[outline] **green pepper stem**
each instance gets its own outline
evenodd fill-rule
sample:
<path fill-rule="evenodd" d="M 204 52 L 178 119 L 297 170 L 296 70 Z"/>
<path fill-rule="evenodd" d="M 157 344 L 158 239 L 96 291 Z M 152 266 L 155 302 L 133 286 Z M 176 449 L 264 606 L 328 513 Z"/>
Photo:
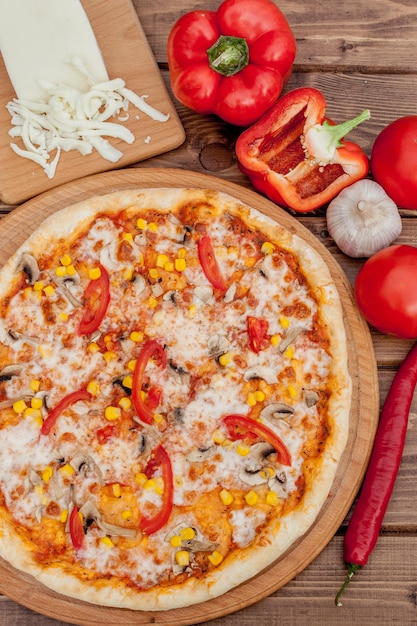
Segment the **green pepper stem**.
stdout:
<path fill-rule="evenodd" d="M 231 76 L 239 72 L 249 64 L 249 49 L 245 38 L 221 35 L 218 39 L 207 51 L 210 67 L 223 76 Z"/>
<path fill-rule="evenodd" d="M 332 125 L 326 121 L 322 124 L 322 129 L 325 129 L 326 133 L 330 136 L 333 144 L 337 144 L 338 148 L 341 145 L 340 140 L 344 138 L 348 133 L 361 123 L 371 118 L 370 109 L 364 109 L 359 115 L 352 119 L 346 121 L 337 125 Z"/>
<path fill-rule="evenodd" d="M 342 603 L 340 601 L 340 597 L 353 577 L 356 572 L 361 569 L 362 566 L 357 564 L 350 564 L 349 562 L 348 567 L 348 571 L 347 575 L 343 584 L 339 590 L 335 598 L 335 602 L 336 606 L 342 606 Z"/>
<path fill-rule="evenodd" d="M 343 146 L 341 139 L 360 123 L 370 118 L 370 111 L 366 109 L 356 117 L 352 119 L 337 125 L 333 125 L 327 121 L 321 124 L 318 123 L 312 126 L 304 133 L 303 140 L 303 145 L 307 158 L 312 158 L 319 162 L 324 163 L 330 162 L 334 157 L 337 149 Z"/>

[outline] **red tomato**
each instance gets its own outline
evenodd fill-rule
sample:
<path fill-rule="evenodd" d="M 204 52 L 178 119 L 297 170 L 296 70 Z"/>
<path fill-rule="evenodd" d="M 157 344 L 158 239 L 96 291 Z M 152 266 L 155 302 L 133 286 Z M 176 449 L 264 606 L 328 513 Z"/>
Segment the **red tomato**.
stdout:
<path fill-rule="evenodd" d="M 377 138 L 372 149 L 371 158 L 371 168 L 373 177 L 384 189 L 391 198 L 400 208 L 417 210 L 417 114 L 397 119 L 384 128 Z"/>
<path fill-rule="evenodd" d="M 358 274 L 354 286 L 355 297 L 360 311 L 370 324 L 380 331 L 384 333 L 407 339 L 417 338 L 417 248 L 407 245 L 392 245 L 378 252 L 367 260 Z"/>

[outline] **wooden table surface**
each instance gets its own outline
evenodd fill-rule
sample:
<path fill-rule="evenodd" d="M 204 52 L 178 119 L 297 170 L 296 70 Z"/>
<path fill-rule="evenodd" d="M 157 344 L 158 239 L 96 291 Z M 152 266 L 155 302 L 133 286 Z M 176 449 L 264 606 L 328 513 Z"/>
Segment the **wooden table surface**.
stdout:
<path fill-rule="evenodd" d="M 278 4 L 290 23 L 297 41 L 297 52 L 293 74 L 285 90 L 303 86 L 319 88 L 326 96 L 329 116 L 337 122 L 353 117 L 366 107 L 371 110 L 372 118 L 349 135 L 349 139 L 358 142 L 369 156 L 375 137 L 388 123 L 399 117 L 416 113 L 417 85 L 417 2 L 413 0 L 335 0 L 323 3 L 310 0 L 279 0 Z M 417 468 L 417 394 L 412 405 L 404 455 L 392 498 L 385 517 L 380 538 L 367 566 L 358 573 L 343 597 L 343 607 L 334 606 L 334 597 L 345 575 L 342 553 L 343 537 L 349 516 L 324 550 L 306 569 L 279 591 L 249 607 L 210 622 L 214 626 L 250 626 L 324 624 L 333 626 L 397 624 L 401 626 L 417 624 L 417 489 L 415 479 Z M 134 165 L 134 167 L 177 167 L 210 174 L 250 187 L 250 183 L 237 167 L 234 146 L 239 130 L 213 117 L 195 114 L 174 101 L 187 136 L 185 143 L 177 149 Z M 146 0 L 132 0 L 166 84 L 169 89 L 166 42 L 170 28 L 180 15 L 195 8 L 216 10 L 217 0 L 164 2 L 154 5 Z M 378 364 L 381 404 L 397 369 L 412 343 L 371 332 Z M 352 284 L 362 263 L 342 254 L 328 235 L 324 210 L 297 217 L 331 252 L 343 268 Z M 0 624 L 10 626 L 64 626 L 65 623 L 35 613 L 0 595 Z M 417 245 L 417 213 L 402 210 L 403 229 L 398 242 Z M 15 207 L 0 205 L 0 215 L 5 215 Z"/>

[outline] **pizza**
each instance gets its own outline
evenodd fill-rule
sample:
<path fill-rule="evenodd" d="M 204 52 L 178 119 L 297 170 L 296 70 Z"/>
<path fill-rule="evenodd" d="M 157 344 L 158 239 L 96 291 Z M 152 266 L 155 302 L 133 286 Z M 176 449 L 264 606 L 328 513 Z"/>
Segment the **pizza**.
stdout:
<path fill-rule="evenodd" d="M 0 271 L 0 557 L 58 593 L 98 605 L 155 611 L 184 607 L 216 598 L 265 570 L 311 528 L 330 493 L 348 436 L 352 392 L 342 307 L 336 285 L 322 256 L 299 235 L 230 195 L 209 189 L 177 188 L 128 189 L 92 197 L 53 213 L 35 230 Z"/>

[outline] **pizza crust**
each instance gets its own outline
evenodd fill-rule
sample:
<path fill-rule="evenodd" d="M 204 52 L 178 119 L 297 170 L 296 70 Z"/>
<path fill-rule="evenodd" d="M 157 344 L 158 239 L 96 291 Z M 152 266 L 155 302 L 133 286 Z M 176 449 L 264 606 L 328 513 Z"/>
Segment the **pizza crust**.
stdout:
<path fill-rule="evenodd" d="M 28 573 L 52 590 L 90 603 L 147 611 L 168 610 L 208 601 L 251 579 L 277 560 L 301 537 L 312 527 L 330 492 L 348 437 L 352 385 L 348 367 L 348 355 L 342 308 L 338 292 L 328 267 L 320 255 L 300 237 L 254 209 L 225 194 L 209 190 L 161 188 L 139 190 L 119 191 L 80 202 L 59 211 L 46 219 L 8 261 L 0 273 L 0 298 L 6 297 L 16 277 L 16 270 L 22 254 L 26 251 L 38 258 L 53 240 L 64 240 L 84 231 L 98 213 L 118 213 L 123 210 L 129 213 L 129 207 L 152 207 L 159 211 L 176 214 L 176 207 L 186 202 L 211 201 L 216 207 L 220 214 L 229 212 L 240 217 L 254 228 L 266 233 L 270 239 L 296 255 L 319 305 L 319 315 L 330 337 L 331 375 L 337 386 L 330 400 L 329 409 L 331 433 L 319 462 L 313 466 L 311 478 L 315 488 L 306 490 L 302 505 L 291 511 L 263 533 L 262 540 L 250 548 L 239 550 L 216 569 L 201 579 L 190 578 L 181 584 L 138 592 L 118 584 L 115 580 L 86 583 L 62 569 L 58 564 L 49 570 L 38 566 L 13 530 L 13 524 L 0 507 L 0 555 L 16 568 Z"/>

